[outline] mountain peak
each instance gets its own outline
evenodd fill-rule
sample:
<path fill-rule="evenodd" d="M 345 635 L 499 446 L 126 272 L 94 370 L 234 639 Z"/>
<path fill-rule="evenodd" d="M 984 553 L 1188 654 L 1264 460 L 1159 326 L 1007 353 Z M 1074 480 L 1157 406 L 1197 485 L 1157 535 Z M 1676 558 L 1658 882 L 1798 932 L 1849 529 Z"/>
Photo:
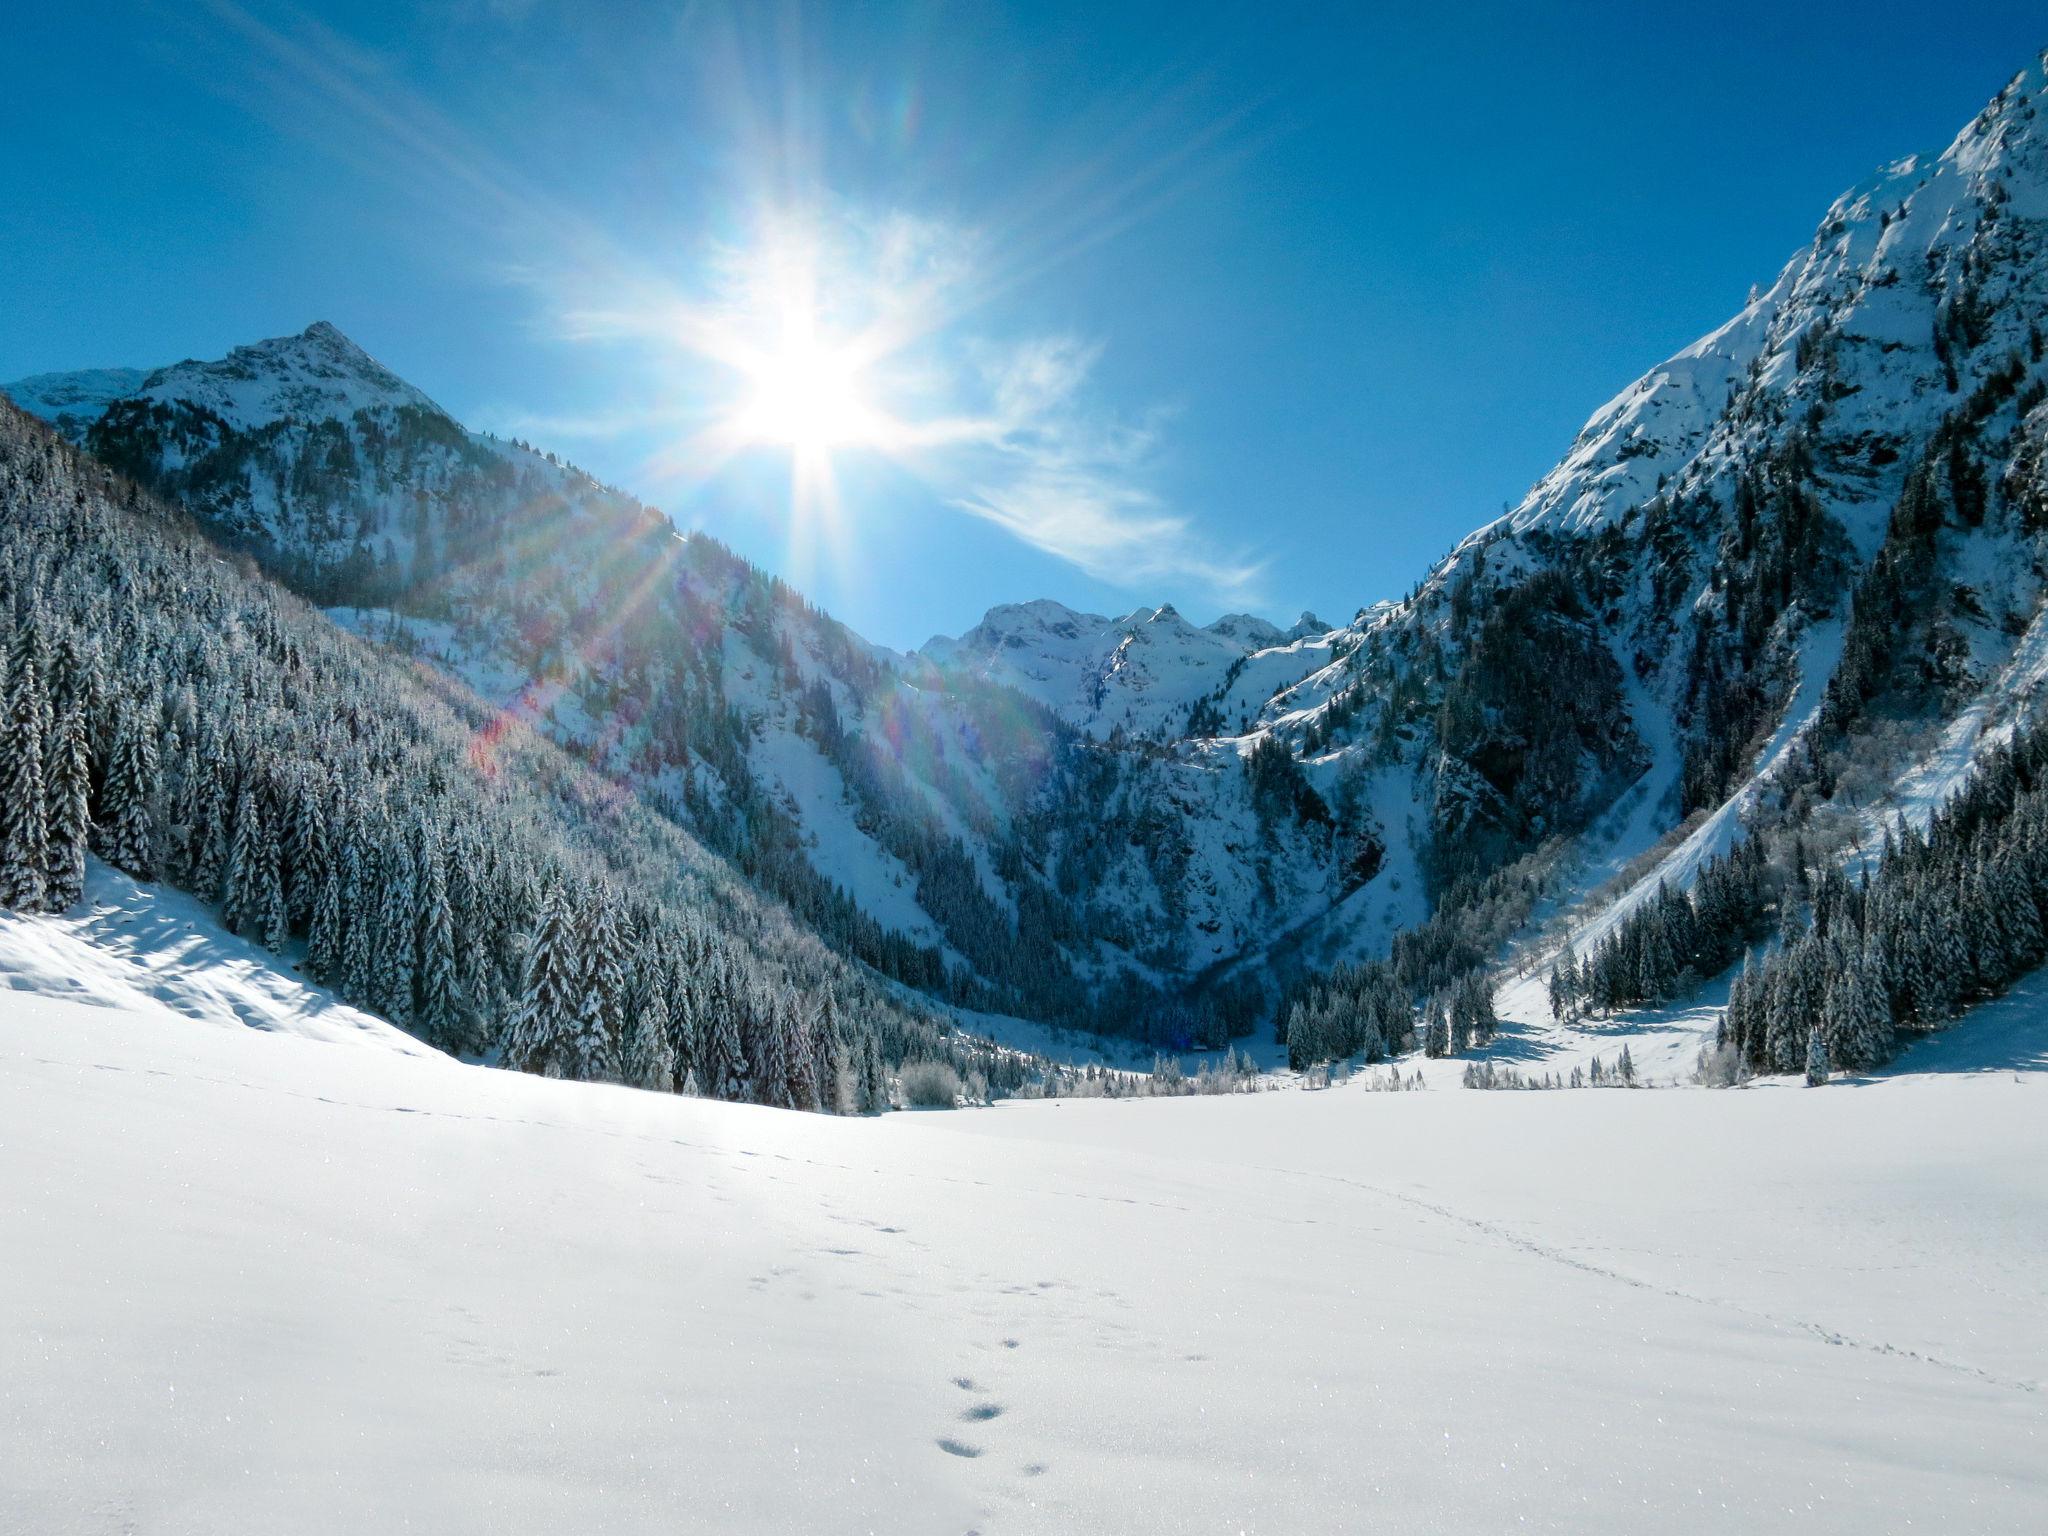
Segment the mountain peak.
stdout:
<path fill-rule="evenodd" d="M 205 407 L 238 429 L 249 430 L 280 420 L 348 420 L 361 410 L 376 412 L 408 408 L 447 416 L 434 401 L 372 357 L 331 322 L 318 319 L 298 334 L 271 338 L 232 349 L 225 358 L 213 361 L 188 360 L 150 373 L 136 393 L 160 401 L 182 401 Z"/>

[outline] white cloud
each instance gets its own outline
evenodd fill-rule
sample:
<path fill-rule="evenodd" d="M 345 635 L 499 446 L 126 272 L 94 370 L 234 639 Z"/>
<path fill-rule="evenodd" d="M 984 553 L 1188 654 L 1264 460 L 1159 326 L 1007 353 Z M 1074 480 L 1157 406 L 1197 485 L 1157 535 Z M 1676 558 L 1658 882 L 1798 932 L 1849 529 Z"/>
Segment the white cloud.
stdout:
<path fill-rule="evenodd" d="M 1089 412 L 1084 390 L 1102 347 L 1073 337 L 1043 337 L 1019 344 L 985 370 L 993 413 L 983 424 L 982 438 L 995 453 L 995 472 L 978 476 L 951 503 L 1112 585 L 1191 577 L 1228 603 L 1252 601 L 1262 567 L 1259 563 L 1219 554 L 1186 516 L 1171 509 L 1148 486 L 1146 473 L 1158 433 L 1155 427 L 1135 427 Z"/>

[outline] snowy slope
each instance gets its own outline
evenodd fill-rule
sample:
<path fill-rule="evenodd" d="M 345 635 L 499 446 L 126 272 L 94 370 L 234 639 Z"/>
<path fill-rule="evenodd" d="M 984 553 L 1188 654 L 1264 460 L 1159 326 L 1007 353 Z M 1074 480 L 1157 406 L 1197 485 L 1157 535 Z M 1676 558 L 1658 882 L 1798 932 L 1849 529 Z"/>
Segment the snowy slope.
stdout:
<path fill-rule="evenodd" d="M 212 910 L 186 894 L 161 886 L 139 883 L 95 859 L 90 861 L 84 899 L 73 912 L 60 917 L 25 916 L 0 908 L 0 1009 L 34 1010 L 47 997 L 113 1010 L 133 1019 L 159 1018 L 167 1025 L 195 1019 L 227 1030 L 252 1029 L 321 1042 L 361 1044 L 412 1056 L 438 1056 L 418 1039 L 282 969 L 276 956 L 223 930 Z"/>
<path fill-rule="evenodd" d="M 0 1485 L 8 1526 L 24 1530 L 907 1532 L 1431 1531 L 2028 1532 L 2048 1516 L 2044 1227 L 2040 1077 L 1899 1078 L 1821 1093 L 1269 1094 L 1214 1100 L 1016 1104 L 989 1111 L 845 1121 L 569 1084 L 38 998 L 0 1012 L 0 1364 L 13 1420 Z M 1711 1177 L 1736 1148 L 1744 1178 Z"/>

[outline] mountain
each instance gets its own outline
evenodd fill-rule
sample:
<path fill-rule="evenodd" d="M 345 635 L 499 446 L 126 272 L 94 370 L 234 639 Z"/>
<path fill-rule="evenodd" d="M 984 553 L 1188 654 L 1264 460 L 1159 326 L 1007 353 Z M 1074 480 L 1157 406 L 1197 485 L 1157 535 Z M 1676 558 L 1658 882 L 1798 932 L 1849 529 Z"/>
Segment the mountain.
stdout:
<path fill-rule="evenodd" d="M 1137 610 L 1119 619 L 1077 612 L 1048 600 L 994 607 L 975 628 L 956 639 L 936 636 L 917 653 L 943 670 L 967 674 L 1023 692 L 1088 737 L 1099 740 L 1116 731 L 1167 740 L 1217 734 L 1189 713 L 1224 691 L 1238 697 L 1246 690 L 1231 688 L 1248 669 L 1270 685 L 1258 702 L 1284 683 L 1297 681 L 1329 658 L 1302 643 L 1328 630 L 1309 614 L 1288 632 L 1252 615 L 1230 614 L 1203 628 L 1191 624 L 1170 605 Z"/>
<path fill-rule="evenodd" d="M 1510 940 L 1602 944 L 1665 885 L 1682 890 L 1747 838 L 1770 846 L 1772 920 L 1804 912 L 1808 884 L 1903 818 L 1923 826 L 1963 772 L 2029 718 L 2048 643 L 2039 620 L 2047 507 L 2048 169 L 2036 62 L 1938 154 L 1903 159 L 1835 201 L 1812 238 L 1731 320 L 1617 394 L 1518 504 L 1459 543 L 1404 599 L 1285 631 L 1240 615 L 1198 627 L 1167 605 L 1112 618 L 1039 602 L 1009 605 L 905 658 L 870 645 L 725 549 L 527 445 L 471 433 L 328 326 L 153 373 L 108 399 L 126 376 L 40 377 L 15 391 L 96 456 L 167 495 L 346 626 L 453 674 L 682 825 L 841 951 L 944 1001 L 1192 1044 L 1250 1028 L 1275 998 L 1465 996 Z"/>

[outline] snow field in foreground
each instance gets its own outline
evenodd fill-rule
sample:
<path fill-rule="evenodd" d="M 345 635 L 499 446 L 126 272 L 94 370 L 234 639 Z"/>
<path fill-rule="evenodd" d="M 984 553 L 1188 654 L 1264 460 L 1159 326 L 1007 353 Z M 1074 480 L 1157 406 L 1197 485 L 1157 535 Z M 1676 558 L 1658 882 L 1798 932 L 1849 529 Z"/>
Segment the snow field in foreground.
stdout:
<path fill-rule="evenodd" d="M 1277 1093 L 1221 1099 L 1044 1103 L 853 1122 L 524 1078 L 446 1061 L 13 992 L 0 995 L 0 1529 L 26 1531 L 1266 1531 L 2034 1531 L 2048 1523 L 2047 1076 L 1904 1077 L 1813 1092 Z"/>

